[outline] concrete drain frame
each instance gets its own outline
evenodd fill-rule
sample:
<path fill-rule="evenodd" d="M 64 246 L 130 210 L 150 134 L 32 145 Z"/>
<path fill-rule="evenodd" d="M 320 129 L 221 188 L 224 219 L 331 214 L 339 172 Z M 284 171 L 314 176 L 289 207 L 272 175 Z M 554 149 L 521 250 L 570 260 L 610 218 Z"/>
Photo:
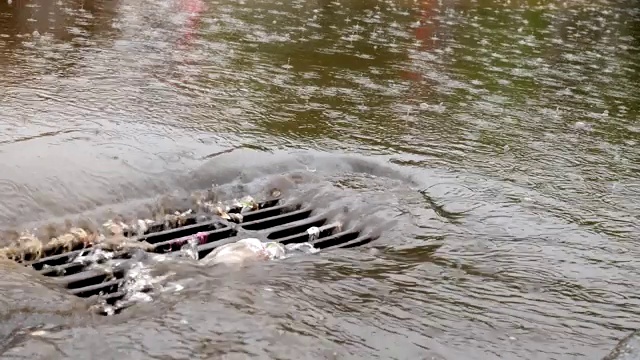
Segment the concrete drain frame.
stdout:
<path fill-rule="evenodd" d="M 145 241 L 152 246 L 144 252 L 163 254 L 179 252 L 192 236 L 198 234 L 199 244 L 197 248 L 199 259 L 203 258 L 217 247 L 240 240 L 240 232 L 243 237 L 256 237 L 285 244 L 309 242 L 318 250 L 323 251 L 335 248 L 348 248 L 364 245 L 376 239 L 372 236 L 364 234 L 357 228 L 343 229 L 340 222 L 329 222 L 331 211 L 319 212 L 314 207 L 298 201 L 285 201 L 281 197 L 257 203 L 257 208 L 242 213 L 241 222 L 236 216 L 229 219 L 216 215 L 187 215 L 182 224 L 169 228 L 164 222 L 157 222 L 149 226 L 147 231 L 141 236 L 125 232 L 125 236 L 132 240 Z M 23 261 L 24 266 L 30 266 L 42 275 L 55 278 L 56 282 L 75 296 L 86 298 L 97 296 L 107 304 L 112 305 L 126 297 L 126 292 L 122 290 L 126 272 L 124 268 L 107 271 L 99 269 L 88 269 L 90 265 L 106 261 L 106 259 L 93 262 L 76 262 L 75 259 L 91 251 L 92 247 L 88 246 L 61 253 L 52 254 L 34 261 Z M 125 260 L 131 257 L 132 251 L 116 251 L 110 260 Z M 319 233 L 310 241 L 310 234 L 306 231 L 312 227 L 318 227 Z M 239 213 L 241 209 L 232 209 L 228 214 Z"/>

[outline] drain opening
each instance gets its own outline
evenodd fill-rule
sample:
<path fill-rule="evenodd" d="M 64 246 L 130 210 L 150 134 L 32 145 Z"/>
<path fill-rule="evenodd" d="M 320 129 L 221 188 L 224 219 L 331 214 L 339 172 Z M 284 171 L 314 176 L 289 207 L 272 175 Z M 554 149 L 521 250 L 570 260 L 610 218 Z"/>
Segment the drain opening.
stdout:
<path fill-rule="evenodd" d="M 285 203 L 280 198 L 258 203 L 255 209 L 243 212 L 241 208 L 230 209 L 227 213 L 233 215 L 224 217 L 216 215 L 187 215 L 178 223 L 152 223 L 140 237 L 134 231 L 125 231 L 124 235 L 134 241 L 150 244 L 143 251 L 160 254 L 178 252 L 196 233 L 200 242 L 197 248 L 199 258 L 203 258 L 218 247 L 238 240 L 237 236 L 240 230 L 256 233 L 255 237 L 264 238 L 286 244 L 310 242 L 316 249 L 323 250 L 343 247 L 345 248 L 363 245 L 374 239 L 353 229 L 343 230 L 340 222 L 329 222 L 330 213 L 318 213 L 310 206 L 306 206 L 300 203 Z M 78 261 L 93 249 L 85 245 L 67 252 L 59 253 L 52 251 L 45 257 L 30 262 L 28 256 L 21 262 L 26 266 L 31 266 L 42 275 L 55 278 L 57 283 L 66 288 L 72 294 L 85 298 L 98 295 L 106 304 L 112 305 L 126 297 L 123 285 L 125 280 L 126 268 L 116 266 L 113 270 L 88 268 L 110 260 L 126 260 L 132 256 L 130 251 L 114 251 L 107 256 L 89 261 Z M 318 228 L 313 234 L 309 232 L 311 228 Z"/>

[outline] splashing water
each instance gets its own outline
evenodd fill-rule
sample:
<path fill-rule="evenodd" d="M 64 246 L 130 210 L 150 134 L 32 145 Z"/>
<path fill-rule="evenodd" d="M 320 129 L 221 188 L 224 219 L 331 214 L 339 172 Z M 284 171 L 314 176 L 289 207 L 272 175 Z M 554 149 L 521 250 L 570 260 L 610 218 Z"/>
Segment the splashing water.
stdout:
<path fill-rule="evenodd" d="M 248 261 L 271 260 L 281 260 L 297 255 L 313 254 L 319 252 L 310 242 L 288 244 L 284 245 L 273 241 L 264 242 L 256 238 L 247 238 L 231 243 L 220 246 L 200 261 L 198 246 L 204 242 L 203 233 L 199 233 L 185 238 L 185 242 L 178 251 L 170 255 L 154 254 L 149 254 L 137 249 L 132 255 L 132 259 L 119 262 L 112 260 L 114 254 L 100 249 L 94 249 L 86 255 L 78 256 L 74 261 L 78 262 L 91 263 L 93 267 L 109 272 L 118 267 L 127 267 L 120 290 L 126 294 L 112 306 L 103 301 L 97 304 L 96 308 L 108 315 L 113 315 L 122 309 L 138 303 L 146 303 L 154 301 L 154 295 L 166 292 L 179 292 L 185 287 L 177 282 L 168 282 L 170 278 L 177 273 L 169 272 L 159 275 L 154 275 L 154 264 L 169 261 L 187 260 L 195 265 L 203 266 L 223 264 L 227 265 L 240 264 Z M 316 227 L 308 228 L 309 238 L 312 241 L 318 237 L 320 230 Z"/>
<path fill-rule="evenodd" d="M 197 233 L 197 234 L 189 238 L 186 243 L 181 248 L 177 255 L 178 257 L 182 257 L 190 259 L 197 261 L 199 260 L 198 245 L 205 243 L 206 239 L 206 235 L 203 235 L 203 233 Z"/>
<path fill-rule="evenodd" d="M 305 254 L 314 254 L 320 251 L 320 250 L 315 248 L 312 244 L 305 242 L 306 243 L 301 243 L 289 244 L 285 245 L 285 248 L 287 253 L 286 257 L 287 257 L 298 254 L 300 255 Z"/>

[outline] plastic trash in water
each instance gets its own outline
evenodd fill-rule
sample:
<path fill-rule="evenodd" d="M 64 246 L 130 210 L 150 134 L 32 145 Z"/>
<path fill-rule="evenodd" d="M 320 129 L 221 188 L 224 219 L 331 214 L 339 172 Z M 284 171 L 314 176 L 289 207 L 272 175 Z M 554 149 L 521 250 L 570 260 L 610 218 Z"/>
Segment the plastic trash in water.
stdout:
<path fill-rule="evenodd" d="M 205 264 L 216 264 L 220 263 L 233 264 L 239 264 L 248 261 L 276 260 L 285 258 L 292 253 L 296 253 L 309 254 L 319 252 L 309 243 L 289 244 L 285 246 L 277 242 L 263 242 L 259 239 L 255 238 L 246 238 L 233 243 L 223 245 L 215 249 L 201 261 Z"/>
<path fill-rule="evenodd" d="M 257 238 L 246 238 L 233 243 L 223 245 L 215 249 L 202 260 L 204 264 L 215 264 L 219 263 L 234 264 L 242 263 L 248 260 L 263 260 L 268 258 L 269 256 L 264 244 Z"/>
<path fill-rule="evenodd" d="M 268 243 L 264 243 L 264 248 L 268 255 L 271 260 L 284 258 L 286 253 L 286 251 L 285 247 L 281 244 L 277 242 L 266 242 Z"/>
<path fill-rule="evenodd" d="M 87 265 L 94 263 L 100 263 L 113 258 L 114 254 L 113 252 L 104 251 L 100 248 L 89 249 L 86 254 L 82 252 L 76 257 L 73 260 L 74 263 L 79 263 Z"/>
<path fill-rule="evenodd" d="M 320 250 L 316 248 L 311 244 L 306 242 L 304 243 L 299 243 L 289 244 L 285 245 L 285 248 L 287 255 L 291 255 L 296 253 L 305 254 L 314 254 L 320 251 Z"/>
<path fill-rule="evenodd" d="M 309 234 L 309 242 L 313 242 L 314 241 L 319 237 L 320 233 L 320 229 L 317 227 L 314 226 L 307 229 L 307 233 Z"/>

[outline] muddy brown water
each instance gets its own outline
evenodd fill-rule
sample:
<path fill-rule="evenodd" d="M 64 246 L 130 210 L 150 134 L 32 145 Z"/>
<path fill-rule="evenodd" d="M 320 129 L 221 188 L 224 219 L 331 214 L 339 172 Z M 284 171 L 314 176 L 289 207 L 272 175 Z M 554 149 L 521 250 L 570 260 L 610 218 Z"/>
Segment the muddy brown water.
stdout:
<path fill-rule="evenodd" d="M 0 349 L 5 359 L 194 359 L 198 358 L 353 359 L 600 359 L 639 325 L 640 227 L 640 92 L 640 15 L 635 1 L 434 1 L 325 1 L 179 0 L 0 1 L 0 227 L 6 230 L 78 216 L 97 217 L 108 209 L 131 210 L 175 189 L 191 190 L 217 183 L 233 194 L 260 191 L 282 173 L 305 174 L 309 187 L 327 195 L 327 206 L 348 206 L 356 217 L 377 225 L 393 219 L 376 242 L 364 248 L 333 251 L 252 266 L 233 273 L 186 264 L 167 265 L 185 288 L 128 309 L 122 316 L 98 317 L 87 310 L 92 303 L 72 297 L 49 281 L 10 263 L 1 264 Z"/>

